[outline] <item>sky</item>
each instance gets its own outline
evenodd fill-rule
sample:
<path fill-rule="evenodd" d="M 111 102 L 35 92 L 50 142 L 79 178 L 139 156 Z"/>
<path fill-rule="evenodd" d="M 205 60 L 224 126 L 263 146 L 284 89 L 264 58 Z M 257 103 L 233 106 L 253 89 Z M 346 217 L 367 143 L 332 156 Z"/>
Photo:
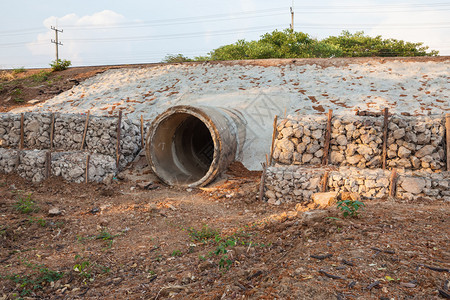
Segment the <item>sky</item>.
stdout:
<path fill-rule="evenodd" d="M 371 0 L 314 1 L 270 0 L 184 1 L 122 0 L 79 0 L 75 1 L 57 0 L 22 0 L 4 1 L 0 3 L 0 69 L 49 67 L 50 63 L 55 60 L 55 31 L 50 28 L 59 28 L 58 39 L 63 44 L 59 47 L 59 58 L 70 60 L 74 66 L 125 64 L 160 62 L 169 54 L 175 55 L 179 53 L 189 57 L 201 56 L 220 46 L 233 43 L 240 39 L 257 40 L 263 33 L 289 28 L 291 20 L 290 7 L 294 9 L 294 30 L 306 33 L 315 38 L 321 39 L 333 35 L 338 35 L 345 29 L 353 33 L 362 30 L 370 36 L 380 35 L 384 38 L 393 38 L 413 42 L 422 42 L 441 55 L 450 55 L 450 0 L 407 0 L 403 1 Z"/>

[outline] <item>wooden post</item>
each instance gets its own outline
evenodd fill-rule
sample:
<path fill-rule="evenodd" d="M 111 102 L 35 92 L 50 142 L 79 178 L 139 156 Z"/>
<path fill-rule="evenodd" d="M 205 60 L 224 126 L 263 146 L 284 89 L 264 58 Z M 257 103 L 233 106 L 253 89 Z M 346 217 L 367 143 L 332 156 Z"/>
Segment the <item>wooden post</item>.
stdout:
<path fill-rule="evenodd" d="M 82 141 L 81 145 L 80 150 L 83 150 L 85 142 L 87 131 L 90 114 L 90 111 L 88 110 L 86 117 L 84 130 L 83 135 Z"/>
<path fill-rule="evenodd" d="M 396 190 L 396 186 L 398 175 L 396 170 L 395 167 L 392 171 L 390 178 L 389 191 L 389 197 L 395 198 Z"/>
<path fill-rule="evenodd" d="M 90 154 L 87 154 L 86 159 L 86 163 L 85 178 L 85 183 L 88 183 L 89 181 L 89 166 L 90 158 Z"/>
<path fill-rule="evenodd" d="M 119 113 L 117 127 L 117 140 L 116 157 L 116 164 L 118 170 L 119 168 L 120 150 L 121 129 L 122 114 L 122 110 L 120 110 Z"/>
<path fill-rule="evenodd" d="M 330 147 L 331 132 L 332 128 L 331 129 L 332 111 L 333 110 L 329 109 L 328 116 L 326 132 L 324 146 L 324 151 L 322 159 L 322 165 L 324 166 L 328 164 L 329 149 Z"/>
<path fill-rule="evenodd" d="M 53 149 L 54 130 L 54 127 L 55 117 L 54 113 L 52 113 L 51 118 L 50 136 L 50 151 L 54 150 Z"/>
<path fill-rule="evenodd" d="M 446 116 L 445 126 L 446 128 L 446 145 L 447 163 L 447 171 L 450 171 L 450 113 L 447 113 Z"/>
<path fill-rule="evenodd" d="M 260 186 L 258 199 L 259 201 L 263 200 L 264 192 L 265 179 L 266 175 L 266 171 L 267 167 L 265 163 L 262 163 L 263 170 L 260 182 Z"/>
<path fill-rule="evenodd" d="M 327 186 L 329 174 L 329 171 L 325 171 L 325 172 L 322 179 L 322 185 L 321 190 L 322 192 L 326 192 L 327 190 Z"/>
<path fill-rule="evenodd" d="M 144 124 L 143 117 L 141 114 L 141 120 L 140 118 L 141 126 L 140 130 L 141 132 L 141 148 L 144 149 Z"/>
<path fill-rule="evenodd" d="M 274 147 L 275 137 L 277 130 L 277 120 L 278 116 L 276 114 L 274 120 L 273 125 L 273 129 L 272 140 L 270 156 L 269 162 L 269 166 L 273 165 L 272 164 L 273 155 Z"/>
<path fill-rule="evenodd" d="M 19 149 L 23 149 L 24 147 L 24 113 L 21 113 L 20 130 L 20 142 Z"/>
<path fill-rule="evenodd" d="M 266 166 L 269 166 L 269 159 L 268 154 L 264 155 L 266 156 Z"/>
<path fill-rule="evenodd" d="M 46 177 L 47 179 L 50 178 L 51 174 L 51 151 L 47 151 L 46 154 L 46 160 L 45 165 L 46 173 Z"/>
<path fill-rule="evenodd" d="M 384 114 L 383 133 L 383 139 L 382 158 L 382 169 L 386 169 L 386 162 L 387 150 L 388 130 L 389 115 L 388 108 L 384 108 Z"/>

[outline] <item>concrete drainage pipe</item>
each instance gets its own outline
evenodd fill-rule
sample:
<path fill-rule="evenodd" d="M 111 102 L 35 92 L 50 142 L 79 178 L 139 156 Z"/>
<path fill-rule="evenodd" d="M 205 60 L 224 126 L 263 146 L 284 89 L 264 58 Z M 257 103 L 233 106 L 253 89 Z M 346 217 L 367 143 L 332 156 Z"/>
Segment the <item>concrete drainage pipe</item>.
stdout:
<path fill-rule="evenodd" d="M 146 154 L 149 164 L 155 174 L 166 184 L 189 187 L 203 186 L 215 179 L 217 175 L 226 170 L 230 163 L 234 161 L 241 153 L 243 144 L 245 140 L 245 123 L 241 114 L 234 110 L 209 107 L 175 106 L 160 114 L 153 122 L 147 135 Z"/>

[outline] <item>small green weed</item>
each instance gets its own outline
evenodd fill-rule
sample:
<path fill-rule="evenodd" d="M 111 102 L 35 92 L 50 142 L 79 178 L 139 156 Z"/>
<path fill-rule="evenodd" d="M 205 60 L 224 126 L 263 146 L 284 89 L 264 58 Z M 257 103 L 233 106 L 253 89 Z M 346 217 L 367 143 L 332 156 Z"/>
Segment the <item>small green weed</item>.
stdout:
<path fill-rule="evenodd" d="M 27 275 L 23 275 L 15 274 L 3 276 L 3 278 L 11 280 L 17 284 L 21 296 L 25 296 L 30 295 L 33 291 L 37 290 L 42 289 L 45 284 L 56 281 L 60 279 L 64 276 L 63 272 L 54 271 L 49 269 L 43 265 L 34 265 L 30 263 L 24 263 L 33 270 L 32 274 Z"/>
<path fill-rule="evenodd" d="M 45 219 L 41 218 L 30 217 L 28 221 L 30 222 L 28 223 L 34 224 L 32 223 L 36 223 L 41 227 L 46 227 L 47 223 Z"/>
<path fill-rule="evenodd" d="M 218 236 L 221 233 L 216 229 L 212 228 L 207 225 L 203 225 L 203 227 L 199 230 L 193 229 L 195 228 L 190 228 L 188 229 L 189 235 L 193 241 L 205 242 Z"/>
<path fill-rule="evenodd" d="M 177 257 L 182 255 L 182 252 L 179 250 L 174 250 L 171 255 L 173 257 Z"/>
<path fill-rule="evenodd" d="M 337 207 L 343 212 L 343 216 L 346 217 L 357 217 L 359 213 L 358 210 L 360 209 L 364 209 L 365 204 L 363 202 L 355 200 L 343 200 L 337 202 Z"/>
<path fill-rule="evenodd" d="M 37 212 L 39 209 L 36 204 L 32 198 L 32 194 L 30 193 L 24 196 L 20 194 L 17 195 L 18 200 L 15 204 L 15 209 L 21 213 L 26 214 L 28 214 L 32 212 Z"/>
<path fill-rule="evenodd" d="M 73 267 L 73 269 L 74 271 L 79 273 L 79 275 L 85 279 L 90 279 L 92 276 L 91 272 L 89 266 L 90 268 L 91 263 L 87 260 L 83 260 L 83 259 L 80 255 L 76 255 L 75 257 L 75 261 L 77 262 Z"/>
<path fill-rule="evenodd" d="M 96 237 L 95 235 L 95 239 L 100 240 L 101 240 L 105 241 L 109 249 L 111 247 L 113 243 L 113 239 L 121 234 L 112 235 L 111 233 L 110 233 L 105 229 L 103 229 Z"/>

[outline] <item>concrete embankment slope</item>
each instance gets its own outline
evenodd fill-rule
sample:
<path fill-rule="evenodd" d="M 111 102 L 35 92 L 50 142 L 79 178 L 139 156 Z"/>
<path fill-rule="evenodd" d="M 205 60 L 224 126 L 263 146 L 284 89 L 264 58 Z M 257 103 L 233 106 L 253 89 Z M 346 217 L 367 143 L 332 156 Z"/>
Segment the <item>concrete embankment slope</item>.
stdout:
<path fill-rule="evenodd" d="M 90 110 L 92 115 L 116 115 L 119 109 L 131 119 L 143 116 L 146 121 L 151 121 L 159 114 L 174 105 L 210 106 L 232 108 L 241 112 L 247 123 L 247 136 L 245 150 L 241 159 L 249 169 L 258 169 L 270 147 L 273 115 L 322 114 L 333 108 L 334 115 L 354 115 L 356 110 L 380 111 L 387 106 L 393 114 L 407 113 L 414 115 L 443 114 L 450 111 L 450 57 L 439 58 L 413 58 L 309 59 L 245 61 L 233 62 L 193 63 L 110 70 L 88 79 L 76 87 L 34 107 L 13 111 L 18 113 L 24 110 L 81 113 Z"/>

